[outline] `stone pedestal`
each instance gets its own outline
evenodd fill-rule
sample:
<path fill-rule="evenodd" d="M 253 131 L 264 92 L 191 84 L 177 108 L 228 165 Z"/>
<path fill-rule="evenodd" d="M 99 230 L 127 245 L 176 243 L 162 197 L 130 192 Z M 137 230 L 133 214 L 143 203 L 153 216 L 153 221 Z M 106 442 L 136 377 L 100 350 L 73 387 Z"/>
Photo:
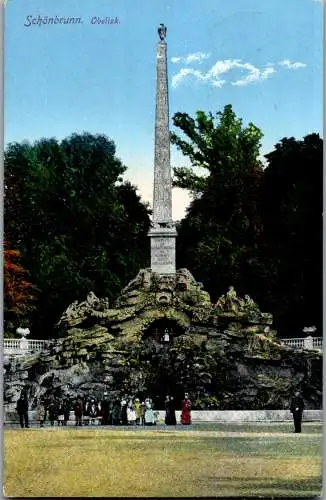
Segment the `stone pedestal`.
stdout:
<path fill-rule="evenodd" d="M 151 239 L 151 268 L 153 272 L 160 274 L 175 274 L 176 270 L 176 253 L 175 249 L 177 232 L 174 227 L 169 228 L 155 227 L 150 230 L 149 235 Z"/>

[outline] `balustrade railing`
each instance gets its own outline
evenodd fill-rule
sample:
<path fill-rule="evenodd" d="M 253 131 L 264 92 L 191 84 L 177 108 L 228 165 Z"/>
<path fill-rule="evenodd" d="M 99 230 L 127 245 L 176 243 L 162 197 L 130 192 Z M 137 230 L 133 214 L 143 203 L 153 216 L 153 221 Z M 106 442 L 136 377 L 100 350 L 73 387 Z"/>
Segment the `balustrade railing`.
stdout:
<path fill-rule="evenodd" d="M 287 339 L 280 339 L 280 341 L 281 343 L 290 347 L 303 349 L 304 347 L 304 340 L 306 339 L 300 338 L 291 338 Z"/>
<path fill-rule="evenodd" d="M 50 340 L 40 340 L 21 338 L 23 339 L 3 339 L 3 352 L 4 356 L 21 356 L 26 355 L 47 350 L 50 343 Z M 305 338 L 287 338 L 279 339 L 280 343 L 296 349 L 323 350 L 323 337 L 313 337 L 309 336 Z"/>
<path fill-rule="evenodd" d="M 323 338 L 321 337 L 315 337 L 317 338 L 313 338 L 314 344 L 314 348 L 321 349 L 322 351 L 323 347 Z"/>
<path fill-rule="evenodd" d="M 40 340 L 21 338 L 23 339 L 3 339 L 3 352 L 4 356 L 10 355 L 15 356 L 30 354 L 36 352 L 40 352 L 46 350 L 49 344 L 49 340 Z"/>
<path fill-rule="evenodd" d="M 324 349 L 323 348 L 323 338 L 321 337 L 315 337 L 307 336 L 309 337 L 301 338 L 284 338 L 280 339 L 281 343 L 290 347 L 299 349 L 320 350 Z"/>

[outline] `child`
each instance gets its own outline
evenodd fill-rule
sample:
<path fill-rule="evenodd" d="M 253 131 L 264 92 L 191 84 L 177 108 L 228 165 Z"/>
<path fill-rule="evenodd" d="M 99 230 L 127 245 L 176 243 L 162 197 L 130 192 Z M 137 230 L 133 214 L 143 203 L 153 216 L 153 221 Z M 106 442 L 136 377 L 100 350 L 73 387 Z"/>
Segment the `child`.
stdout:
<path fill-rule="evenodd" d="M 140 425 L 141 421 L 142 413 L 142 407 L 139 399 L 137 398 L 136 398 L 133 406 L 136 414 L 136 425 Z"/>

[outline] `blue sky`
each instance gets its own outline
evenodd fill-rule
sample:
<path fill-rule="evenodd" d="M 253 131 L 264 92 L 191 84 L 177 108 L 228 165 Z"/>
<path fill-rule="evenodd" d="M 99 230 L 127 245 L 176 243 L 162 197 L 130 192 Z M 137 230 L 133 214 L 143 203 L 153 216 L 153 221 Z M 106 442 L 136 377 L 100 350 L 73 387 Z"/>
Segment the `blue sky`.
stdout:
<path fill-rule="evenodd" d="M 198 109 L 215 112 L 231 102 L 235 111 L 246 123 L 250 121 L 261 128 L 264 134 L 262 153 L 268 152 L 278 140 L 285 136 L 301 138 L 309 132 L 322 132 L 322 3 L 318 0 L 54 0 L 8 0 L 6 8 L 5 43 L 5 142 L 54 137 L 61 139 L 75 132 L 105 133 L 115 141 L 118 155 L 128 167 L 126 177 L 138 186 L 144 199 L 151 202 L 152 192 L 157 27 L 160 22 L 166 23 L 169 62 L 170 116 L 179 111 L 193 115 Z M 38 17 L 82 17 L 83 24 L 29 25 L 27 16 Z M 189 199 L 186 192 L 173 190 L 173 217 L 179 220 Z M 119 19 L 119 24 L 91 24 L 94 17 Z M 172 165 L 184 164 L 182 156 L 172 148 Z"/>

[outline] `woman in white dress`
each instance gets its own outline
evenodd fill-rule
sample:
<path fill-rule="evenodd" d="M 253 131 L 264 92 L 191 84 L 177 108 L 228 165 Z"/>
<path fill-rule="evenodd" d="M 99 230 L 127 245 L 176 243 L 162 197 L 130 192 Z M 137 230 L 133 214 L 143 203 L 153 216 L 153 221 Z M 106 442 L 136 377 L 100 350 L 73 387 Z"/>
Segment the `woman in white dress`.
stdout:
<path fill-rule="evenodd" d="M 128 425 L 135 425 L 136 419 L 136 413 L 133 407 L 132 402 L 131 401 L 128 405 L 127 411 L 127 415 Z"/>
<path fill-rule="evenodd" d="M 152 400 L 148 398 L 145 401 L 145 409 L 144 420 L 145 425 L 154 425 L 155 423 L 155 419 L 153 410 L 152 405 Z"/>

